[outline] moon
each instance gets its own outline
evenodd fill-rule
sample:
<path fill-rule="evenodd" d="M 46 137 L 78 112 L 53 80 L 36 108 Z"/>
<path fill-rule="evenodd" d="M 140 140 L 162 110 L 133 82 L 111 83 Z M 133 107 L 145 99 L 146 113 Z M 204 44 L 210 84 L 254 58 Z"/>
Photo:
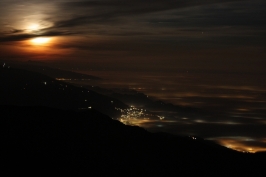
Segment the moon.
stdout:
<path fill-rule="evenodd" d="M 32 31 L 36 31 L 40 29 L 40 26 L 37 24 L 33 24 L 29 26 L 28 29 L 28 30 Z"/>
<path fill-rule="evenodd" d="M 34 45 L 43 45 L 49 43 L 50 39 L 51 38 L 45 37 L 38 37 L 33 39 L 32 38 L 31 43 Z"/>

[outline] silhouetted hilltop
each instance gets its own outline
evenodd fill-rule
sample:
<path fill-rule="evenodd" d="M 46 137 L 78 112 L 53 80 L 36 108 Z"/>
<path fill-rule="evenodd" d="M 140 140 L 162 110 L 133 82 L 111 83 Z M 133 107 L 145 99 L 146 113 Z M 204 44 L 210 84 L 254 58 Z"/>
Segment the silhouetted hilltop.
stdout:
<path fill-rule="evenodd" d="M 37 72 L 48 76 L 54 78 L 63 79 L 67 79 L 86 80 L 100 80 L 101 78 L 95 76 L 83 74 L 78 73 L 70 71 L 64 70 L 57 68 L 53 68 L 46 66 L 45 66 L 41 63 L 36 62 L 32 61 L 29 61 L 26 63 L 13 64 L 11 65 L 17 67 L 15 68 L 25 69 L 25 70 Z"/>
<path fill-rule="evenodd" d="M 148 176 L 191 175 L 222 175 L 231 176 L 245 174 L 252 174 L 253 177 L 257 174 L 263 174 L 263 164 L 260 163 L 260 156 L 255 157 L 253 154 L 243 154 L 218 145 L 212 142 L 201 140 L 197 140 L 187 137 L 180 137 L 163 133 L 150 133 L 143 129 L 138 127 L 127 126 L 100 113 L 94 110 L 88 110 L 83 112 L 65 111 L 51 108 L 39 107 L 30 107 L 0 106 L 1 117 L 0 121 L 2 126 L 1 137 L 3 150 L 1 151 L 2 155 L 3 169 L 7 170 L 10 174 L 23 171 L 28 174 L 32 172 L 36 174 L 50 173 L 56 170 L 62 174 L 72 172 L 76 175 L 84 175 L 92 173 L 97 176 L 102 175 Z"/>
<path fill-rule="evenodd" d="M 80 110 L 85 109 L 95 109 L 112 117 L 117 117 L 120 113 L 114 108 L 118 107 L 124 109 L 128 106 L 116 99 L 105 96 L 84 88 L 78 87 L 73 86 L 64 82 L 58 81 L 47 76 L 35 72 L 19 69 L 9 68 L 0 68 L 0 90 L 1 94 L 0 105 L 10 105 L 33 106 L 45 106 L 66 109 Z"/>

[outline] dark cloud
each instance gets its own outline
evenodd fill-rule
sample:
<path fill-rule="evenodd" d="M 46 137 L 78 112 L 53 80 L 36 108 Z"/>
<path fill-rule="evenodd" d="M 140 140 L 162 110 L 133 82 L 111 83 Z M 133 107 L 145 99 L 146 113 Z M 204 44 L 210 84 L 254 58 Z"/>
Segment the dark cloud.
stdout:
<path fill-rule="evenodd" d="M 10 3 L 6 0 L 0 1 L 0 24 L 10 24 L 2 26 L 0 31 L 9 31 L 0 34 L 0 42 L 6 42 L 19 41 L 41 36 L 64 36 L 67 40 L 63 43 L 55 43 L 56 47 L 67 49 L 80 49 L 85 51 L 110 52 L 122 51 L 128 54 L 128 57 L 137 56 L 153 57 L 158 54 L 173 58 L 177 57 L 184 58 L 194 57 L 201 60 L 206 57 L 209 58 L 213 57 L 217 59 L 223 53 L 236 49 L 229 58 L 243 58 L 240 52 L 238 56 L 234 53 L 239 53 L 237 48 L 244 48 L 257 47 L 261 49 L 265 47 L 265 42 L 266 37 L 265 30 L 266 9 L 265 2 L 261 0 L 248 1 L 234 0 L 207 0 L 199 1 L 171 0 L 167 1 L 159 0 L 138 0 L 134 1 L 104 0 L 58 0 L 48 3 L 41 0 L 36 1 L 30 0 L 21 2 L 14 0 Z M 26 23 L 37 23 L 41 24 L 41 28 L 37 31 L 28 32 Z M 75 36 L 81 39 L 79 42 L 71 40 L 70 36 Z M 261 58 L 265 55 L 259 54 L 262 50 L 257 50 L 257 58 Z M 202 63 L 196 59 L 195 63 Z M 9 11 L 5 10 L 5 5 Z"/>
<path fill-rule="evenodd" d="M 79 1 L 62 3 L 59 7 L 64 11 L 69 12 L 77 10 L 81 10 L 78 14 L 83 11 L 86 12 L 86 15 L 75 16 L 69 19 L 56 22 L 56 27 L 71 27 L 75 26 L 82 25 L 87 22 L 102 22 L 110 20 L 114 18 L 124 18 L 128 16 L 141 15 L 165 11 L 169 10 L 180 9 L 211 4 L 216 4 L 230 2 L 234 2 L 238 0 L 213 1 L 207 0 L 200 1 L 192 0 L 194 1 L 176 0 L 165 1 L 161 0 L 145 0 L 129 1 L 107 0 L 102 0 L 100 1 Z"/>
<path fill-rule="evenodd" d="M 0 36 L 0 42 L 8 42 L 17 41 L 21 41 L 33 38 L 40 37 L 45 37 L 62 36 L 68 36 L 76 34 L 72 32 L 60 31 L 39 31 L 36 33 L 23 33 L 24 30 L 13 30 L 9 33 L 6 33 Z M 20 34 L 17 34 L 18 33 Z"/>
<path fill-rule="evenodd" d="M 62 7 L 67 8 L 103 8 L 108 9 L 116 14 L 122 13 L 125 14 L 139 14 L 148 13 L 167 10 L 174 9 L 184 8 L 196 6 L 200 6 L 208 4 L 213 4 L 222 3 L 233 2 L 240 1 L 238 0 L 222 0 L 224 1 L 218 0 L 214 1 L 210 0 L 204 0 L 200 1 L 194 0 L 189 1 L 181 0 L 170 0 L 166 1 L 160 0 L 137 0 L 133 1 L 125 0 L 127 1 L 111 0 L 102 0 L 98 1 L 79 1 L 67 2 L 62 4 Z"/>
<path fill-rule="evenodd" d="M 265 6 L 265 2 L 258 0 L 253 1 L 227 0 L 217 0 L 213 1 L 209 0 L 198 1 L 172 0 L 167 1 L 159 0 L 139 0 L 133 1 L 105 0 L 91 1 L 87 0 L 73 1 L 58 0 L 46 4 L 41 0 L 37 2 L 42 4 L 41 12 L 35 11 L 32 16 L 37 16 L 42 23 L 50 25 L 44 27 L 43 33 L 26 34 L 25 29 L 16 28 L 14 24 L 10 26 L 16 29 L 11 32 L 17 35 L 6 34 L 1 36 L 1 41 L 4 42 L 9 40 L 13 41 L 27 39 L 32 37 L 44 35 L 49 36 L 75 35 L 84 36 L 91 35 L 126 36 L 130 37 L 137 36 L 156 36 L 159 41 L 163 39 L 168 40 L 171 45 L 172 41 L 168 39 L 178 39 L 182 43 L 194 44 L 204 42 L 211 43 L 215 40 L 229 41 L 234 39 L 227 39 L 223 37 L 239 35 L 244 37 L 253 33 L 260 37 L 265 35 L 261 30 L 265 25 L 266 14 Z M 19 11 L 26 13 L 27 7 L 33 6 L 35 10 L 36 1 L 29 0 L 22 3 L 17 2 L 13 4 L 12 9 L 19 9 L 13 12 Z M 2 1 L 2 5 L 8 5 L 8 1 Z M 235 26 L 240 28 L 240 33 L 236 32 Z M 50 5 L 54 10 L 49 12 Z M 205 32 L 205 36 L 199 35 Z M 251 38 L 255 41 L 258 39 Z M 41 16 L 45 14 L 45 17 Z M 247 28 L 251 31 L 246 30 Z"/>
<path fill-rule="evenodd" d="M 24 30 L 18 29 L 13 29 L 12 28 L 11 33 L 20 33 L 24 32 Z"/>

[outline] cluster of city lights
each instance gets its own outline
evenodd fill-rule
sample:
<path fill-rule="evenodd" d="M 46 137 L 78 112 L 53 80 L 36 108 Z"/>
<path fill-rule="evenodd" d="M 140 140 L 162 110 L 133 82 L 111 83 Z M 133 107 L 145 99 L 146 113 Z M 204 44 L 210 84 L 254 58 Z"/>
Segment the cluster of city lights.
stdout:
<path fill-rule="evenodd" d="M 153 115 L 155 114 L 150 113 L 145 109 L 138 108 L 133 106 L 130 106 L 130 108 L 124 109 L 118 108 L 114 108 L 122 113 L 121 114 L 120 118 L 118 118 L 119 121 L 127 125 L 138 125 L 138 122 L 147 120 L 146 121 L 151 119 L 156 120 L 162 120 L 166 118 L 163 116 Z"/>
<path fill-rule="evenodd" d="M 197 138 L 193 136 L 190 136 L 188 137 L 194 140 L 198 139 Z"/>
<path fill-rule="evenodd" d="M 122 113 L 120 118 L 118 120 L 123 123 L 127 125 L 129 125 L 133 124 L 132 121 L 137 119 L 144 118 L 145 118 L 146 114 L 146 110 L 142 109 L 139 109 L 135 107 L 131 106 L 131 107 L 126 109 L 116 108 L 116 110 L 118 110 Z"/>
<path fill-rule="evenodd" d="M 8 68 L 9 70 L 10 66 L 7 66 L 6 63 L 3 63 L 2 67 L 3 65 L 3 68 Z"/>

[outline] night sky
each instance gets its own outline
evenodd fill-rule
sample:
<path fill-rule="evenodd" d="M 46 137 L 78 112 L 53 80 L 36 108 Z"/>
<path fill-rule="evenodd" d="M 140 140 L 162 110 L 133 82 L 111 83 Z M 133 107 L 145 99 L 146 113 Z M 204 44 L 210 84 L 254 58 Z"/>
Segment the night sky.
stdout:
<path fill-rule="evenodd" d="M 86 73 L 108 78 L 117 79 L 115 84 L 110 82 L 105 84 L 109 86 L 125 86 L 132 89 L 138 89 L 143 92 L 178 105 L 186 105 L 208 109 L 214 109 L 224 113 L 226 119 L 221 116 L 215 120 L 222 128 L 213 126 L 213 132 L 217 131 L 217 137 L 222 136 L 226 129 L 231 126 L 232 134 L 228 133 L 228 137 L 236 137 L 234 131 L 242 132 L 236 139 L 222 140 L 243 146 L 251 142 L 245 142 L 251 139 L 259 150 L 266 150 L 266 140 L 264 135 L 251 131 L 259 128 L 265 132 L 266 88 L 264 82 L 266 78 L 266 0 L 260 0 L 133 0 L 56 0 L 52 1 L 36 0 L 0 0 L 0 62 L 35 61 L 59 68 Z M 212 118 L 196 121 L 192 123 L 213 122 Z M 136 73 L 127 75 L 132 79 L 130 84 L 126 74 L 120 74 L 131 71 Z M 242 119 L 243 112 L 247 111 L 250 116 L 246 119 Z M 199 126 L 195 124 L 192 128 L 204 130 L 204 126 Z M 240 138 L 242 142 L 231 142 Z M 148 74 L 155 71 L 157 76 Z M 176 127 L 181 126 L 179 123 L 172 132 L 177 131 Z M 112 75 L 107 72 L 118 72 Z M 232 129 L 232 125 L 240 127 Z M 250 130 L 248 125 L 254 125 Z M 237 125 L 234 121 L 242 122 Z M 184 131 L 190 127 L 183 127 Z M 264 120 L 257 121 L 258 117 Z M 168 92 L 161 92 L 168 89 Z"/>
<path fill-rule="evenodd" d="M 87 68 L 89 66 L 100 67 L 105 64 L 109 67 L 139 69 L 145 70 L 151 62 L 154 68 L 162 68 L 173 69 L 180 68 L 230 70 L 258 70 L 262 71 L 266 65 L 264 60 L 266 55 L 265 49 L 266 41 L 265 29 L 266 19 L 266 3 L 262 0 L 245 1 L 223 0 L 207 0 L 195 1 L 171 0 L 167 1 L 157 0 L 137 0 L 133 1 L 103 0 L 57 0 L 53 1 L 33 0 L 1 0 L 0 5 L 0 58 L 6 60 L 33 60 L 52 61 L 66 67 L 71 66 Z"/>

